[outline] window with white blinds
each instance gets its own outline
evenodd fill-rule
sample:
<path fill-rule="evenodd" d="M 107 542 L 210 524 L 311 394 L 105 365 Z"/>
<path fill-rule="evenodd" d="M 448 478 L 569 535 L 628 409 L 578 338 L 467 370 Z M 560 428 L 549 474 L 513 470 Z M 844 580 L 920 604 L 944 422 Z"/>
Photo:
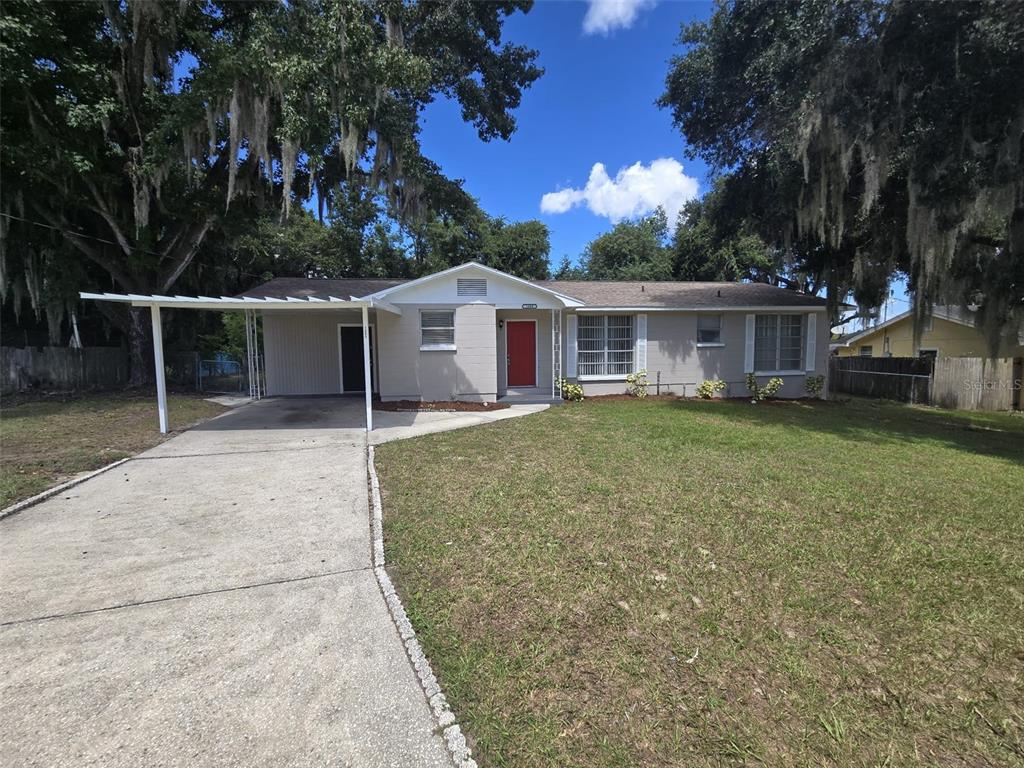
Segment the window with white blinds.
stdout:
<path fill-rule="evenodd" d="M 756 371 L 793 371 L 801 369 L 803 349 L 803 316 L 796 314 L 757 315 L 755 325 L 754 367 Z"/>
<path fill-rule="evenodd" d="M 454 310 L 425 310 L 420 313 L 421 329 L 421 347 L 450 347 L 455 345 L 455 335 Z"/>
<path fill-rule="evenodd" d="M 634 336 L 633 315 L 593 315 L 585 314 L 578 317 L 577 332 L 577 363 L 579 376 L 616 376 L 632 373 L 634 368 Z"/>

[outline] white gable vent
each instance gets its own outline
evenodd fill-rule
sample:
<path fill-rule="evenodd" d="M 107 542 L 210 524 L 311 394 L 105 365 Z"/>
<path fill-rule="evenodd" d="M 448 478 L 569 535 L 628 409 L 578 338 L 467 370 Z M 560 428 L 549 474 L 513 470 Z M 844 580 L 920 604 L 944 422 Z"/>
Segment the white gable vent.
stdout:
<path fill-rule="evenodd" d="M 457 292 L 458 296 L 475 297 L 483 297 L 487 295 L 487 280 L 483 278 L 457 278 Z"/>

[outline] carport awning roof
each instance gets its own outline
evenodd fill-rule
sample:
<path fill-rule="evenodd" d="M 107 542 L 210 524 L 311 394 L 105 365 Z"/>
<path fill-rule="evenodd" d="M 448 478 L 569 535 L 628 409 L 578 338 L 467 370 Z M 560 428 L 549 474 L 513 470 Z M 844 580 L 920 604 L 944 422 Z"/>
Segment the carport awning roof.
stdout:
<path fill-rule="evenodd" d="M 351 297 L 347 299 L 332 296 L 324 298 L 306 296 L 300 297 L 289 296 L 285 297 L 238 297 L 180 296 L 104 293 L 80 292 L 80 299 L 126 303 L 140 307 L 180 308 L 222 310 L 275 309 L 273 310 L 344 309 L 374 308 L 401 315 L 401 309 L 385 301 Z"/>

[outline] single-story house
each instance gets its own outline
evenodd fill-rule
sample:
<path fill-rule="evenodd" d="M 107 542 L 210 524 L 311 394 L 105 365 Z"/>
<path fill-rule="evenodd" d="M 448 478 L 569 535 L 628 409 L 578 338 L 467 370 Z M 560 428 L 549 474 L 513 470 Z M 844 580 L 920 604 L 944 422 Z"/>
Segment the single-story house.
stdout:
<path fill-rule="evenodd" d="M 572 281 L 530 281 L 472 262 L 414 280 L 276 278 L 237 297 L 185 297 L 82 294 L 83 298 L 128 302 L 152 308 L 155 341 L 160 339 L 160 307 L 246 310 L 250 329 L 262 323 L 262 355 L 250 355 L 250 366 L 262 365 L 267 396 L 320 395 L 360 392 L 366 397 L 368 429 L 372 421 L 371 393 L 383 400 L 554 400 L 561 377 L 582 385 L 587 396 L 625 392 L 627 375 L 645 369 L 653 388 L 690 396 L 705 378 L 727 382 L 726 396 L 746 396 L 746 373 L 754 373 L 762 384 L 775 375 L 784 380 L 779 397 L 803 397 L 806 376 L 826 374 L 829 332 L 825 299 L 760 283 Z M 258 343 L 259 333 L 250 331 L 250 345 Z"/>
<path fill-rule="evenodd" d="M 936 306 L 922 331 L 920 338 L 915 344 L 912 311 L 904 312 L 874 326 L 841 336 L 829 345 L 835 355 L 842 357 L 988 357 L 989 349 L 986 339 L 976 326 L 973 313 L 953 307 Z M 1024 357 L 1024 338 L 1007 338 L 998 351 L 997 357 Z"/>

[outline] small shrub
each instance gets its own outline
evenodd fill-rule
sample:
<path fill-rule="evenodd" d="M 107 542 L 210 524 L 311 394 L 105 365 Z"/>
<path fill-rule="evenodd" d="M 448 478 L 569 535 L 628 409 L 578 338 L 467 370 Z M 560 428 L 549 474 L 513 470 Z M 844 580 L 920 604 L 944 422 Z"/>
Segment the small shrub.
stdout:
<path fill-rule="evenodd" d="M 757 402 L 771 398 L 779 391 L 783 384 L 783 380 L 778 377 L 772 377 L 763 387 L 759 387 L 757 381 L 756 376 L 752 373 L 746 374 L 746 386 L 751 391 L 753 398 L 752 402 Z"/>
<path fill-rule="evenodd" d="M 809 376 L 805 378 L 805 389 L 807 393 L 814 397 L 820 397 L 824 387 L 825 376 L 819 375 L 817 376 Z"/>
<path fill-rule="evenodd" d="M 584 399 L 583 387 L 580 384 L 571 382 L 564 378 L 560 378 L 557 383 L 558 387 L 563 399 L 569 401 L 578 402 Z"/>
<path fill-rule="evenodd" d="M 716 392 L 724 392 L 727 386 L 726 382 L 719 380 L 704 380 L 697 388 L 697 395 L 703 399 L 711 399 Z"/>
<path fill-rule="evenodd" d="M 626 378 L 627 386 L 627 391 L 632 395 L 638 398 L 645 398 L 648 393 L 647 391 L 648 387 L 647 372 L 645 369 L 637 372 L 629 374 Z"/>

